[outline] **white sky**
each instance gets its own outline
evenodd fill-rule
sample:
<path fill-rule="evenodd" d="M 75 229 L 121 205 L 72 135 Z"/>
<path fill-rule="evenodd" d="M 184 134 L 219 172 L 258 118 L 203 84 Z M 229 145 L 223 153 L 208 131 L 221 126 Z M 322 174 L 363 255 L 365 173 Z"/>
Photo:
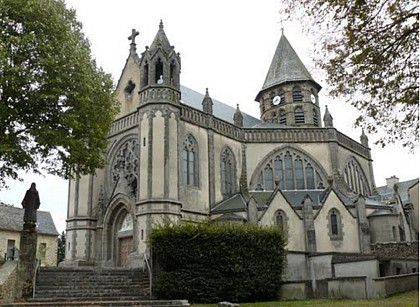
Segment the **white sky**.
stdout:
<path fill-rule="evenodd" d="M 76 9 L 78 20 L 83 23 L 84 32 L 91 42 L 92 53 L 98 64 L 107 72 L 111 73 L 115 82 L 117 82 L 129 53 L 129 36 L 133 27 L 141 33 L 136 40 L 138 53 L 143 52 L 146 45 L 150 45 L 158 29 L 159 21 L 163 20 L 164 28 L 170 42 L 181 55 L 181 84 L 203 93 L 208 86 L 211 97 L 235 107 L 238 102 L 241 110 L 259 118 L 259 108 L 254 99 L 262 86 L 281 33 L 280 16 L 278 12 L 281 4 L 278 0 L 256 0 L 240 1 L 214 0 L 210 1 L 174 0 L 145 1 L 135 0 L 104 1 L 97 0 L 66 0 L 67 5 Z M 283 22 L 284 33 L 316 81 L 324 87 L 320 94 L 322 117 L 326 103 L 334 119 L 334 125 L 338 130 L 358 141 L 362 130 L 353 128 L 353 122 L 358 114 L 355 109 L 344 103 L 344 99 L 333 100 L 327 96 L 327 86 L 322 78 L 320 69 L 314 67 L 311 57 L 313 53 L 313 37 L 305 36 L 299 23 Z M 41 200 L 41 210 L 51 211 L 59 233 L 64 230 L 67 213 L 67 182 L 51 176 L 42 177 L 25 174 L 23 183 L 7 181 L 11 190 L 0 190 L 0 200 L 18 207 L 31 182 L 36 181 Z M 419 177 L 418 149 L 414 156 L 398 145 L 382 149 L 372 144 L 376 137 L 368 135 L 371 145 L 376 186 L 385 185 L 385 178 L 395 175 L 402 181 Z"/>

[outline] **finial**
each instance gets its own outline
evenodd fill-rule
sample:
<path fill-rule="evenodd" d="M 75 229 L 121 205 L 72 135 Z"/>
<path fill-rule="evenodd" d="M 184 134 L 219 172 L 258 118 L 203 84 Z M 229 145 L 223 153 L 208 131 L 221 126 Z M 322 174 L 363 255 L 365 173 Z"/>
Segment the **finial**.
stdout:
<path fill-rule="evenodd" d="M 282 12 L 280 9 L 279 12 L 278 12 L 280 16 L 280 23 L 279 21 L 281 29 L 281 33 L 282 37 L 284 35 L 283 20 L 282 16 Z"/>
<path fill-rule="evenodd" d="M 139 34 L 138 30 L 137 32 L 136 29 L 132 29 L 132 33 L 131 34 L 128 38 L 128 40 L 131 40 L 131 44 L 135 45 L 135 40 L 136 36 L 140 35 Z"/>
<path fill-rule="evenodd" d="M 163 29 L 164 25 L 163 27 L 163 23 L 162 19 L 160 20 L 159 29 Z"/>
<path fill-rule="evenodd" d="M 237 104 L 237 108 L 235 112 L 233 117 L 234 123 L 236 126 L 243 127 L 243 116 L 239 108 L 239 104 Z"/>
<path fill-rule="evenodd" d="M 206 92 L 202 102 L 203 110 L 205 113 L 209 114 L 213 114 L 213 102 L 209 94 L 208 89 L 209 88 L 206 88 Z"/>

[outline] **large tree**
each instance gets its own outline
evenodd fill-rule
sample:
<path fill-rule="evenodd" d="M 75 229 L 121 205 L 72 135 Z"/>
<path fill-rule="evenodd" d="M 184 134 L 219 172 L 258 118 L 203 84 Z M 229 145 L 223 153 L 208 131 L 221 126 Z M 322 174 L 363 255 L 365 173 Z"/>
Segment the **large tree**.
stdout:
<path fill-rule="evenodd" d="M 45 172 L 67 178 L 72 174 L 82 174 L 93 173 L 95 169 L 103 165 L 102 153 L 106 145 L 107 134 L 118 107 L 113 91 L 114 86 L 111 77 L 98 67 L 91 56 L 90 45 L 82 32 L 82 25 L 76 19 L 75 10 L 67 9 L 63 0 L 0 0 L 0 188 L 5 185 L 5 178 L 17 179 L 19 170 L 31 170 L 36 173 Z"/>
<path fill-rule="evenodd" d="M 328 0 L 283 0 L 285 15 L 304 18 L 302 23 L 318 40 L 316 56 L 318 64 L 325 69 L 332 96 L 345 96 L 350 103 L 361 111 L 361 116 L 356 119 L 356 125 L 366 128 L 368 132 L 381 132 L 378 143 L 384 146 L 389 143 L 399 142 L 411 150 L 418 145 L 419 119 L 418 109 L 419 97 L 419 60 L 418 49 L 419 25 L 418 0 L 360 0 L 350 1 Z"/>

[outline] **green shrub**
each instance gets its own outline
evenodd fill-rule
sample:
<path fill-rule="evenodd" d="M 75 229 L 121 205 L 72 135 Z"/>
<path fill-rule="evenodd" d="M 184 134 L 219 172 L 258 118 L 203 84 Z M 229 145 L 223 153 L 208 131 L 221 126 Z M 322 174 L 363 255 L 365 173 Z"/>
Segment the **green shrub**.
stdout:
<path fill-rule="evenodd" d="M 193 302 L 209 302 L 228 301 L 235 302 L 252 301 L 273 299 L 277 296 L 285 263 L 285 241 L 282 231 L 277 227 L 264 228 L 253 225 L 243 225 L 201 223 L 203 224 L 188 224 L 166 225 L 155 227 L 149 238 L 152 248 L 153 254 L 161 270 L 154 285 L 156 294 L 161 299 L 187 299 Z"/>

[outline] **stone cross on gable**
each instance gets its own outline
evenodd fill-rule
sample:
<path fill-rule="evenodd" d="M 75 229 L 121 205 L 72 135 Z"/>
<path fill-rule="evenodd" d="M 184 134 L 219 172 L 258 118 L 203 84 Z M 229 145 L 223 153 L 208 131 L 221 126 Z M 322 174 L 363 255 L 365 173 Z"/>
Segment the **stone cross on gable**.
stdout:
<path fill-rule="evenodd" d="M 278 12 L 280 16 L 280 21 L 277 23 L 279 23 L 281 27 L 281 31 L 282 35 L 284 34 L 283 21 L 282 10 L 278 10 L 280 11 Z"/>
<path fill-rule="evenodd" d="M 135 39 L 137 35 L 138 37 L 139 33 L 139 32 L 134 29 L 132 29 L 132 33 L 128 38 L 128 40 L 131 40 L 131 44 L 135 44 Z"/>

